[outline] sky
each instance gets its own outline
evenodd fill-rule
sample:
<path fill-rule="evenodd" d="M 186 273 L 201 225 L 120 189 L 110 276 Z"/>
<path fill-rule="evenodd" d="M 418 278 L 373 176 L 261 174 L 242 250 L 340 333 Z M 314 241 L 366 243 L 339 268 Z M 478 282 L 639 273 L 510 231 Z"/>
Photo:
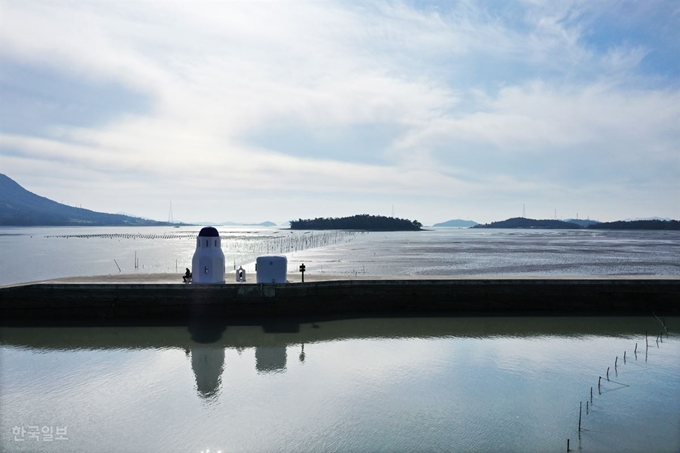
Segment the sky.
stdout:
<path fill-rule="evenodd" d="M 654 216 L 680 219 L 680 4 L 676 1 L 559 0 L 481 1 L 290 1 L 63 1 L 0 0 L 0 171 L 33 192 L 64 203 L 103 212 L 122 213 L 166 221 L 171 207 L 174 222 L 259 222 L 360 214 L 391 215 L 431 224 L 457 218 L 486 222 L 521 216 L 532 218 L 588 218 L 606 221 Z"/>

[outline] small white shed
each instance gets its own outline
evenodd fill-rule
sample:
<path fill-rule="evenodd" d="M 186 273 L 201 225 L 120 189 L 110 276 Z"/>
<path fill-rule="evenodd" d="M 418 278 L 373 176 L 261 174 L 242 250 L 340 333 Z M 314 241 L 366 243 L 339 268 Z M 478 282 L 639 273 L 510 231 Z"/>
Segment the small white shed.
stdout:
<path fill-rule="evenodd" d="M 283 256 L 259 256 L 256 260 L 257 283 L 286 283 L 287 269 L 287 257 Z"/>

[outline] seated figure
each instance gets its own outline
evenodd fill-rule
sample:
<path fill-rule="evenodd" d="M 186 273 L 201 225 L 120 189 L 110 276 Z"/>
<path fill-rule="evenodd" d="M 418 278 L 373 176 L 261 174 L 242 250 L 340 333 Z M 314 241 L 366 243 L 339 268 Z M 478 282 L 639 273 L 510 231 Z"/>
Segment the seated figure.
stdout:
<path fill-rule="evenodd" d="M 183 280 L 185 283 L 193 281 L 192 280 L 192 274 L 191 272 L 187 267 L 186 270 L 184 277 L 183 275 Z"/>

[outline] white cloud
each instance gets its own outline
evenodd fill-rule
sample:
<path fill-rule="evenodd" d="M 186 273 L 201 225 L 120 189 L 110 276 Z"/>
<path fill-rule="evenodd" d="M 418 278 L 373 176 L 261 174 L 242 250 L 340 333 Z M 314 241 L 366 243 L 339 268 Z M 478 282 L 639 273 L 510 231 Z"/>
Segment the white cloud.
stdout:
<path fill-rule="evenodd" d="M 59 3 L 3 2 L 0 6 L 0 58 L 44 65 L 73 77 L 116 82 L 152 100 L 148 112 L 121 115 L 104 125 L 73 127 L 55 124 L 46 138 L 0 134 L 0 155 L 5 173 L 37 183 L 41 176 L 27 168 L 45 160 L 77 179 L 79 174 L 109 173 L 112 186 L 134 174 L 151 194 L 204 192 L 209 189 L 323 193 L 340 206 L 342 197 L 357 193 L 394 198 L 417 196 L 459 203 L 465 198 L 493 199 L 493 192 L 553 191 L 570 183 L 539 174 L 532 182 L 510 170 L 483 165 L 464 156 L 474 153 L 494 161 L 510 158 L 531 168 L 531 160 L 585 156 L 598 168 L 613 159 L 634 167 L 642 161 L 678 168 L 678 89 L 672 85 L 652 87 L 638 69 L 651 50 L 647 44 L 623 40 L 602 50 L 587 44 L 590 28 L 607 5 L 594 6 L 587 2 L 532 2 L 494 11 L 477 2 L 461 2 L 445 10 L 419 9 L 404 2 L 276 2 L 261 3 L 237 2 L 162 3 L 152 2 Z M 285 147 L 254 145 L 248 138 L 278 124 L 295 124 L 297 133 L 331 127 L 352 134 L 353 126 L 394 125 L 392 142 L 372 152 L 385 158 L 380 165 L 358 157 L 352 162 L 336 162 L 320 148 L 313 158 Z M 119 202 L 133 204 L 139 199 L 139 188 L 119 183 Z M 659 215 L 678 216 L 678 202 L 667 197 Z M 440 220 L 433 200 L 427 214 L 434 221 Z M 257 213 L 241 212 L 239 218 L 261 220 Z M 613 181 L 585 181 L 595 189 Z M 118 207 L 99 203 L 101 210 L 123 210 Z M 652 180 L 658 176 L 649 172 L 642 179 Z M 148 215 L 163 219 L 163 211 Z"/>

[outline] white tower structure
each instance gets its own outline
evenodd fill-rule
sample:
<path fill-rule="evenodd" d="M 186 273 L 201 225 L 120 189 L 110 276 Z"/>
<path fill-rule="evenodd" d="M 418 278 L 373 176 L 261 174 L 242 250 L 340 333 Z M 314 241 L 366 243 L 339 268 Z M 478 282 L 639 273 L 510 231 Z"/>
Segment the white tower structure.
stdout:
<path fill-rule="evenodd" d="M 193 256 L 192 263 L 192 273 L 193 283 L 197 284 L 208 283 L 225 283 L 225 259 L 224 254 L 221 248 L 221 239 L 217 230 L 213 227 L 205 227 L 198 233 L 196 250 Z"/>

